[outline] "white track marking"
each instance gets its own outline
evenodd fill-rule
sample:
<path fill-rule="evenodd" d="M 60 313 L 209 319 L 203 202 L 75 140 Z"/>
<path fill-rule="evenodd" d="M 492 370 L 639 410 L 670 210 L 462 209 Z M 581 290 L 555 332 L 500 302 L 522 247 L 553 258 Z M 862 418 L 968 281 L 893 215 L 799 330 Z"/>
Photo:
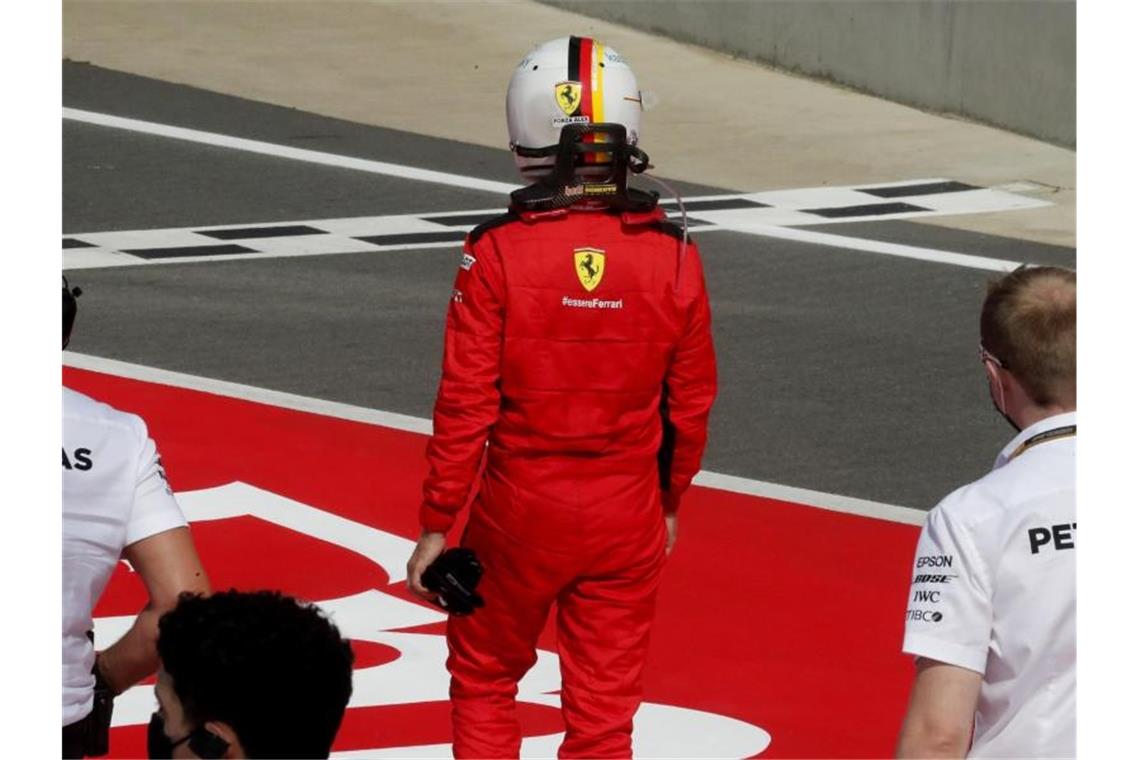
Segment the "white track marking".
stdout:
<path fill-rule="evenodd" d="M 339 237 L 330 239 L 326 242 L 338 244 L 323 248 L 313 246 L 278 244 L 270 251 L 247 253 L 145 259 L 117 251 L 99 248 L 64 250 L 63 268 L 66 272 L 72 270 L 131 266 L 148 266 L 208 262 L 236 261 L 329 255 L 339 255 L 358 252 L 380 253 L 384 252 L 446 248 L 459 249 L 462 241 L 426 243 L 415 243 L 379 246 Z M 242 241 L 231 241 L 241 245 Z"/>
<path fill-rule="evenodd" d="M 386 427 L 429 436 L 432 429 L 431 420 L 303 396 L 72 352 L 65 351 L 62 358 L 66 366 L 164 385 L 192 390 L 299 411 Z M 858 499 L 701 470 L 694 479 L 694 483 L 703 487 L 791 502 L 807 506 L 912 525 L 921 525 L 927 515 L 923 510 Z"/>
<path fill-rule="evenodd" d="M 191 229 L 96 233 L 89 235 L 68 235 L 98 244 L 93 247 L 63 250 L 63 269 L 68 270 L 125 266 L 145 266 L 371 252 L 450 248 L 460 249 L 461 241 L 452 241 L 385 245 L 357 240 L 354 235 L 402 235 L 407 217 L 367 217 L 356 220 L 336 220 L 345 226 L 354 221 L 359 232 L 317 235 L 219 240 L 195 234 Z M 748 217 L 736 210 L 707 213 L 707 219 L 724 219 L 724 222 L 691 227 L 689 233 L 696 236 L 719 231 L 768 237 L 840 249 L 866 252 L 990 271 L 1011 271 L 1022 263 L 942 250 L 833 234 L 766 223 L 733 222 Z M 132 248 L 173 248 L 197 245 L 221 245 L 232 243 L 255 250 L 249 253 L 180 256 L 146 259 L 123 252 Z M 752 216 L 786 215 L 798 213 L 772 209 L 760 209 L 756 212 L 743 212 Z M 433 231 L 459 231 L 466 228 L 436 226 Z M 313 224 L 328 228 L 332 226 L 318 221 L 287 223 L 290 224 Z"/>
<path fill-rule="evenodd" d="M 974 213 L 1048 206 L 1049 202 L 995 189 L 980 188 L 963 191 L 891 198 L 880 198 L 858 190 L 946 182 L 943 177 L 851 186 L 789 189 L 742 194 L 693 197 L 692 201 L 745 198 L 784 209 L 796 209 L 870 205 L 895 202 L 924 206 L 928 210 L 887 215 L 870 215 L 863 217 L 826 218 L 806 214 L 795 217 L 788 223 L 809 224 L 827 224 L 847 222 L 857 219 L 889 219 L 946 214 Z M 74 121 L 293 160 L 501 194 L 508 194 L 519 185 L 379 161 L 317 151 L 72 108 L 63 108 L 63 117 Z"/>
<path fill-rule="evenodd" d="M 105 268 L 146 264 L 145 260 L 113 250 L 107 250 L 99 248 L 88 248 L 84 249 L 64 249 L 62 256 L 62 267 L 64 271 L 80 269 Z"/>
<path fill-rule="evenodd" d="M 689 198 L 690 202 L 733 199 L 745 199 L 768 204 L 769 208 L 702 211 L 694 209 L 689 216 L 712 223 L 692 231 L 725 230 L 993 271 L 1009 271 L 1019 263 L 932 249 L 817 233 L 787 232 L 787 226 L 816 225 L 1031 208 L 1052 205 L 1045 201 L 987 188 L 906 197 L 880 198 L 860 190 L 945 182 L 939 178 L 870 185 L 791 189 L 732 195 L 718 195 Z M 79 122 L 282 158 L 505 195 L 518 185 L 323 152 L 65 107 L 63 118 Z M 247 258 L 337 254 L 378 250 L 368 244 L 340 239 L 310 244 L 257 241 L 257 253 L 211 256 L 150 259 L 118 255 L 124 249 L 186 246 L 206 243 L 190 229 L 162 231 L 171 234 L 170 241 L 135 243 L 130 238 L 155 237 L 148 231 L 68 235 L 95 243 L 95 248 L 67 249 L 64 255 L 65 269 L 233 260 Z M 895 202 L 921 206 L 921 210 L 829 218 L 804 212 L 808 209 L 872 206 Z M 455 246 L 459 243 L 433 244 L 383 247 L 386 251 Z M 104 245 L 89 239 L 98 236 L 108 240 Z M 114 236 L 126 236 L 125 242 Z"/>
<path fill-rule="evenodd" d="M 221 240 L 195 234 L 192 229 L 93 233 L 67 236 L 94 243 L 95 247 L 64 249 L 63 268 L 69 270 L 126 266 L 145 266 L 371 252 L 450 248 L 460 249 L 461 241 L 385 245 L 357 240 L 356 236 L 373 235 L 377 236 L 402 234 L 409 231 L 410 219 L 404 216 L 335 220 L 335 224 L 316 220 L 260 225 L 265 227 L 310 224 L 329 230 L 330 234 Z M 1022 263 L 934 249 L 799 229 L 772 223 L 752 223 L 734 220 L 799 213 L 775 209 L 760 209 L 755 212 L 732 210 L 706 213 L 705 218 L 724 221 L 693 227 L 688 231 L 693 235 L 721 231 L 776 238 L 815 245 L 887 255 L 990 271 L 1011 271 Z M 206 245 L 223 245 L 229 243 L 254 248 L 254 252 L 145 259 L 122 251 L 134 248 L 171 248 Z M 460 231 L 467 228 L 422 224 L 431 218 L 424 216 L 417 231 Z M 352 231 L 346 233 L 333 233 L 337 227 Z M 194 230 L 214 229 L 197 226 Z"/>
<path fill-rule="evenodd" d="M 739 197 L 769 205 L 775 208 L 805 210 L 901 203 L 926 209 L 925 211 L 908 211 L 891 214 L 828 218 L 808 215 L 813 221 L 807 224 L 827 224 L 846 223 L 856 219 L 864 220 L 889 219 L 1040 208 L 1052 205 L 1049 201 L 1012 192 L 1007 189 L 978 187 L 973 189 L 883 198 L 863 191 L 889 187 L 900 187 L 941 184 L 950 181 L 944 178 L 928 178 L 889 183 L 776 190 L 750 193 Z"/>
<path fill-rule="evenodd" d="M 1046 207 L 1053 204 L 1038 198 L 1031 198 L 995 188 L 911 196 L 899 199 L 913 205 L 934 209 L 933 214 L 946 215 L 977 213 L 984 213 L 988 208 L 993 211 L 1012 211 Z M 911 216 L 919 217 L 924 215 L 912 212 Z"/>
<path fill-rule="evenodd" d="M 63 236 L 79 239 L 93 247 L 63 249 L 63 266 L 65 270 L 240 260 L 385 251 L 395 251 L 459 247 L 462 241 L 380 244 L 361 241 L 359 237 L 374 235 L 397 235 L 421 233 L 458 232 L 462 229 L 436 223 L 420 215 L 390 215 L 384 216 L 305 220 L 259 224 L 202 225 L 189 228 L 165 228 L 131 231 L 106 231 Z M 147 259 L 124 252 L 135 249 L 174 248 L 234 244 L 253 249 L 251 253 L 192 256 L 177 256 Z M 219 239 L 201 233 L 217 230 L 253 227 L 264 229 L 306 225 L 318 229 L 319 233 L 282 237 Z M 486 211 L 488 217 L 498 212 Z"/>
<path fill-rule="evenodd" d="M 830 247 L 874 253 L 976 269 L 1005 272 L 1011 271 L 1024 263 L 900 244 L 865 239 L 786 227 L 741 224 L 737 225 L 719 225 L 716 229 L 744 233 Z M 694 228 L 693 233 L 711 228 Z"/>
<path fill-rule="evenodd" d="M 922 510 L 870 501 L 749 479 L 741 477 L 701 470 L 692 481 L 696 485 L 743 494 L 747 494 L 829 510 L 915 525 L 922 525 L 928 513 Z"/>
<path fill-rule="evenodd" d="M 63 118 L 75 121 L 180 140 L 335 167 L 354 170 L 499 194 L 508 193 L 518 187 L 514 184 L 498 182 L 448 173 L 421 169 L 395 164 L 291 147 L 242 138 L 71 108 L 63 108 Z"/>
<path fill-rule="evenodd" d="M 381 411 L 198 376 L 65 351 L 64 362 L 67 366 L 148 382 L 182 388 L 304 412 L 381 426 L 429 436 L 432 428 L 430 420 L 394 413 Z"/>
<path fill-rule="evenodd" d="M 88 243 L 89 247 L 63 249 L 64 269 L 75 269 L 336 254 L 381 251 L 460 247 L 460 242 L 404 243 L 364 242 L 361 237 L 447 232 L 460 233 L 474 226 L 438 223 L 437 219 L 458 216 L 493 218 L 502 209 L 483 209 L 470 211 L 302 220 L 261 224 L 220 225 L 128 231 L 111 231 L 71 234 L 64 237 Z M 864 239 L 795 228 L 801 226 L 850 221 L 816 217 L 795 208 L 769 207 L 691 211 L 689 217 L 706 223 L 690 228 L 694 235 L 722 230 L 812 244 L 992 271 L 1009 271 L 1022 263 L 916 246 Z M 959 213 L 967 207 L 977 211 L 988 207 L 976 198 L 1003 197 L 1027 199 L 986 190 L 976 190 L 925 196 L 941 203 L 944 211 L 908 212 L 872 217 L 877 221 L 943 213 Z M 182 257 L 176 256 L 147 259 L 124 253 L 132 249 L 177 248 L 204 245 L 221 245 L 232 242 L 255 251 L 251 253 Z M 255 227 L 266 228 L 306 225 L 319 231 L 312 234 L 282 237 L 256 237 L 222 240 L 202 234 L 212 230 Z M 822 203 L 825 194 L 833 193 L 841 206 L 859 191 L 849 188 L 825 188 L 690 199 L 690 201 L 755 199 L 806 194 L 812 202 Z M 964 198 L 974 194 L 973 202 Z"/>

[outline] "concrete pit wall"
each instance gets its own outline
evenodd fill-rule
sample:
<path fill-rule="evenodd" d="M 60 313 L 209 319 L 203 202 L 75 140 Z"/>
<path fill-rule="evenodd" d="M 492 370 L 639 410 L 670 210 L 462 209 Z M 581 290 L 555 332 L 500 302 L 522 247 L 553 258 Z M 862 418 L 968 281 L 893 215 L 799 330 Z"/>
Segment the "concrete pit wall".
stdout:
<path fill-rule="evenodd" d="M 538 0 L 543 3 L 696 44 L 813 77 L 826 79 L 895 101 L 934 111 L 953 113 L 1067 147 L 1076 145 L 1076 6 L 1074 0 Z"/>

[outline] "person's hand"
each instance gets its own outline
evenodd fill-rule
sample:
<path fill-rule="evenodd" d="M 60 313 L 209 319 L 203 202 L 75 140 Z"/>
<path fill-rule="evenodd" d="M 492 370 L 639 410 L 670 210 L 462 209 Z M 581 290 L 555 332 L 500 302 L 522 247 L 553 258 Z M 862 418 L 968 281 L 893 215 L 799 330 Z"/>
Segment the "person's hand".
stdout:
<path fill-rule="evenodd" d="M 664 518 L 667 535 L 666 547 L 665 551 L 667 556 L 671 553 L 676 542 L 678 534 L 678 513 L 675 511 L 665 511 Z"/>
<path fill-rule="evenodd" d="M 435 595 L 422 585 L 422 576 L 427 567 L 443 552 L 446 546 L 446 534 L 438 532 L 423 531 L 407 564 L 407 586 L 409 590 L 427 601 L 431 601 Z"/>

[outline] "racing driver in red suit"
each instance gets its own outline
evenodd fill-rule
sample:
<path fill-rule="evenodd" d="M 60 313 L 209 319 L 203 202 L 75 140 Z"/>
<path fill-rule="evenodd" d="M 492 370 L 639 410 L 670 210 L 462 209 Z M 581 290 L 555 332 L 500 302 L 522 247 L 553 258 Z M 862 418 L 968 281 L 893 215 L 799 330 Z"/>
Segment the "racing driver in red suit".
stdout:
<path fill-rule="evenodd" d="M 536 661 L 536 642 L 552 606 L 556 606 L 565 733 L 559 756 L 629 757 L 658 585 L 666 555 L 674 543 L 679 502 L 700 464 L 717 383 L 709 306 L 699 254 L 682 229 L 666 220 L 655 195 L 627 186 L 627 173 L 645 170 L 648 157 L 636 147 L 642 102 L 633 74 L 617 52 L 589 38 L 568 37 L 537 46 L 517 67 L 506 104 L 512 147 L 523 176 L 536 182 L 513 193 L 509 212 L 476 228 L 468 235 L 447 315 L 443 366 L 428 451 L 429 469 L 420 516 L 423 533 L 408 564 L 409 588 L 428 599 L 422 572 L 444 549 L 447 534 L 478 483 L 462 545 L 475 551 L 485 570 L 480 591 L 487 605 L 468 616 L 450 615 L 447 629 L 455 757 L 518 757 L 522 738 L 515 705 L 518 681 Z"/>

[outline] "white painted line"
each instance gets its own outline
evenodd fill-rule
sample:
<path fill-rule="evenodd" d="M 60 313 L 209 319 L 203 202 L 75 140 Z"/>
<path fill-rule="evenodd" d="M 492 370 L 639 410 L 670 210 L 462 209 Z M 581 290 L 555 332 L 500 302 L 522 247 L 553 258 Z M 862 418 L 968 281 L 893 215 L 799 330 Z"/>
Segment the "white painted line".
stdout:
<path fill-rule="evenodd" d="M 135 248 L 156 248 L 209 245 L 224 245 L 235 241 L 218 240 L 198 235 L 194 232 L 194 228 L 165 228 L 161 229 L 116 231 L 107 231 L 82 234 L 83 242 L 104 248 L 123 251 Z M 78 248 L 69 250 L 81 252 L 85 249 Z M 69 238 L 75 238 L 75 235 L 65 235 Z"/>
<path fill-rule="evenodd" d="M 1014 270 L 1023 263 L 906 245 L 777 226 L 746 224 L 730 225 L 717 225 L 718 229 L 831 247 L 868 252 L 984 270 L 1006 272 Z M 693 232 L 709 230 L 709 227 L 693 228 Z"/>
<path fill-rule="evenodd" d="M 926 211 L 862 217 L 830 218 L 803 214 L 780 220 L 779 224 L 823 224 L 867 220 L 995 211 L 1048 206 L 1049 202 L 1032 199 L 995 189 L 978 188 L 974 191 L 883 199 L 858 192 L 862 189 L 930 184 L 949 181 L 943 177 L 866 185 L 836 186 L 765 191 L 746 194 L 722 194 L 688 198 L 691 202 L 744 198 L 766 203 L 789 212 L 796 212 L 806 208 L 871 205 L 892 202 L 925 203 L 930 208 Z M 450 173 L 416 168 L 403 165 L 322 152 L 71 108 L 63 108 L 64 118 L 85 123 L 301 161 L 505 195 L 518 188 L 517 184 L 493 181 Z M 674 199 L 664 198 L 661 204 L 674 204 Z M 701 212 L 693 211 L 693 217 L 699 217 Z"/>
<path fill-rule="evenodd" d="M 62 353 L 66 366 L 148 382 L 199 391 L 215 395 L 270 405 L 276 407 L 371 424 L 424 435 L 431 434 L 431 420 L 307 397 L 235 383 L 92 356 L 69 351 Z"/>
<path fill-rule="evenodd" d="M 395 164 L 297 148 L 219 134 L 71 108 L 63 108 L 63 118 L 80 122 L 181 140 L 324 165 L 396 177 L 500 194 L 509 193 L 520 185 L 486 180 L 454 174 L 421 169 Z"/>
<path fill-rule="evenodd" d="M 887 201 L 861 193 L 854 187 L 832 186 L 809 188 L 797 188 L 759 192 L 748 195 L 748 199 L 782 208 L 803 209 L 826 208 L 873 205 Z"/>
<path fill-rule="evenodd" d="M 475 225 L 450 226 L 433 222 L 436 218 L 456 215 L 456 213 L 416 215 L 397 215 L 283 222 L 260 225 L 241 225 L 84 233 L 72 233 L 66 236 L 92 244 L 105 251 L 124 251 L 132 249 L 165 248 L 233 243 L 254 249 L 253 253 L 145 259 L 128 256 L 118 260 L 95 254 L 97 249 L 87 248 L 64 249 L 64 260 L 66 269 L 108 266 L 166 264 L 257 259 L 285 256 L 327 255 L 382 250 L 411 250 L 437 248 L 460 248 L 461 241 L 445 241 L 433 243 L 368 243 L 354 238 L 374 237 L 423 232 L 461 232 Z M 716 210 L 692 213 L 692 217 L 709 223 L 690 227 L 691 234 L 720 231 L 772 237 L 805 243 L 895 256 L 992 271 L 1009 271 L 1021 263 L 942 250 L 792 228 L 786 225 L 836 223 L 841 220 L 822 220 L 792 209 L 759 208 Z M 243 226 L 286 226 L 307 225 L 329 233 L 284 237 L 246 238 L 224 241 L 197 233 L 215 229 L 228 229 Z M 466 216 L 493 215 L 495 210 L 463 212 Z"/>
<path fill-rule="evenodd" d="M 136 265 L 146 263 L 143 259 L 116 251 L 99 248 L 84 248 L 80 249 L 64 249 L 62 256 L 62 268 L 65 272 L 78 269 L 105 268 Z"/>
<path fill-rule="evenodd" d="M 272 251 L 231 254 L 174 257 L 147 259 L 119 252 L 110 252 L 99 249 L 77 249 L 74 253 L 65 251 L 63 268 L 66 272 L 73 270 L 130 266 L 156 266 L 189 263 L 236 261 L 338 255 L 357 253 L 382 253 L 400 251 L 445 248 L 461 249 L 462 241 L 450 241 L 430 243 L 416 243 L 389 245 L 377 245 L 354 241 L 349 238 L 337 238 L 334 246 L 327 250 L 311 247 L 300 246 L 292 247 L 289 243 L 275 244 Z M 111 253 L 119 258 L 108 258 Z M 95 253 L 91 258 L 84 257 Z"/>
<path fill-rule="evenodd" d="M 381 426 L 424 435 L 431 435 L 432 420 L 297 395 L 88 355 L 65 350 L 62 360 L 66 366 L 258 403 L 331 417 Z M 790 502 L 807 506 L 912 525 L 922 525 L 927 513 L 917 509 L 863 500 L 701 470 L 692 482 L 704 487 Z"/>
<path fill-rule="evenodd" d="M 352 237 L 367 237 L 391 234 L 412 234 L 426 232 L 462 231 L 466 228 L 438 224 L 426 215 L 395 215 L 391 216 L 357 217 L 332 219 L 311 220 L 302 224 L 325 230 L 332 234 L 337 234 Z M 503 213 L 505 207 L 481 212 L 476 212 L 488 219 Z"/>
<path fill-rule="evenodd" d="M 751 225 L 776 226 L 802 226 L 824 224 L 830 220 L 791 208 L 768 207 L 768 208 L 709 210 L 689 212 L 689 220 L 699 220 L 719 226 L 728 227 Z M 672 222 L 680 223 L 680 218 L 671 215 Z"/>
<path fill-rule="evenodd" d="M 1046 207 L 1052 204 L 1040 200 L 988 189 L 973 190 L 927 195 L 911 196 L 906 201 L 915 205 L 932 209 L 931 214 L 919 213 L 911 214 L 917 218 L 933 215 L 953 215 L 979 213 L 990 211 L 1014 211 Z"/>
<path fill-rule="evenodd" d="M 119 252 L 125 246 L 116 242 L 110 247 L 114 233 L 99 233 L 106 248 L 69 249 L 64 251 L 64 270 L 124 266 L 145 266 L 208 262 L 254 260 L 274 258 L 447 248 L 461 248 L 462 240 L 385 245 L 362 242 L 347 236 L 333 235 L 291 238 L 271 238 L 218 241 L 201 237 L 192 242 L 198 245 L 232 243 L 249 247 L 258 246 L 268 250 L 245 253 L 144 259 Z M 848 250 L 853 250 L 997 272 L 1011 271 L 1022 263 L 934 249 L 805 230 L 773 224 L 726 221 L 719 223 L 699 225 L 689 228 L 690 235 L 721 231 L 769 237 Z M 169 246 L 163 244 L 165 235 L 160 234 L 154 240 L 129 242 L 134 247 L 143 248 L 178 247 L 188 245 L 187 240 L 168 238 Z M 399 233 L 392 231 L 375 229 L 355 234 L 375 236 Z M 95 236 L 71 235 L 85 240 L 89 237 L 95 242 Z M 383 218 L 366 218 L 366 221 L 383 222 Z M 780 214 L 794 214 L 794 212 L 774 210 Z M 144 231 L 119 234 L 140 235 Z"/>
<path fill-rule="evenodd" d="M 1051 205 L 1047 202 L 989 189 L 927 195 L 912 199 L 929 210 L 862 217 L 827 218 L 804 213 L 801 209 L 872 205 L 891 201 L 863 194 L 859 189 L 927 184 L 949 181 L 940 177 L 860 186 L 804 188 L 689 198 L 690 202 L 744 198 L 770 204 L 771 208 L 692 211 L 690 216 L 713 224 L 693 227 L 692 232 L 724 230 L 991 271 L 1011 271 L 1021 263 L 947 251 L 795 229 L 792 225 L 811 225 L 1015 209 Z M 65 107 L 64 118 L 92 124 L 291 159 L 507 195 L 516 185 L 303 149 Z M 258 253 L 141 260 L 110 259 L 104 256 L 85 258 L 78 252 L 64 258 L 68 268 L 238 260 L 356 252 L 358 244 L 325 248 L 323 242 L 296 244 L 261 240 L 247 243 L 247 247 L 259 246 Z M 190 229 L 70 234 L 109 250 L 169 247 L 195 244 L 200 238 Z M 494 214 L 497 210 L 361 218 L 388 227 L 429 223 L 434 216 Z M 382 251 L 459 246 L 451 243 L 382 246 Z"/>
<path fill-rule="evenodd" d="M 922 510 L 804 489 L 702 470 L 694 477 L 693 484 L 735 493 L 746 494 L 834 511 L 914 525 L 923 525 L 927 514 Z"/>

